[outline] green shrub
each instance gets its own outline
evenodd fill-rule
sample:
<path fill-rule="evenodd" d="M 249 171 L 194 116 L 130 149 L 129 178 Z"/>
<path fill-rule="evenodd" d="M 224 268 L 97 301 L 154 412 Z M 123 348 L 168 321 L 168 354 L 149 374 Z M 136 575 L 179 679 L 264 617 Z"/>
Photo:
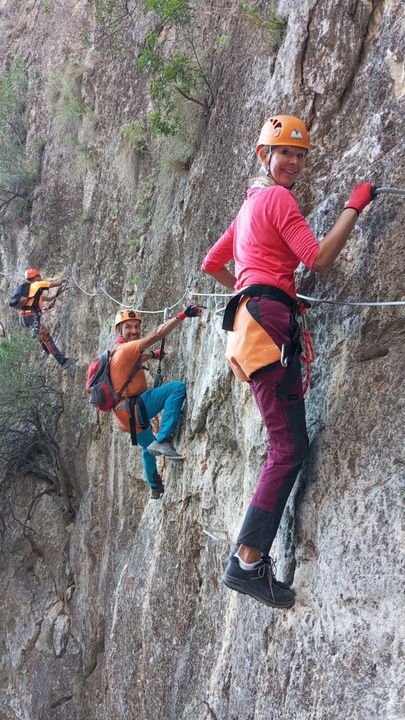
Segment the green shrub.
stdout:
<path fill-rule="evenodd" d="M 81 155 L 85 157 L 87 162 L 92 162 L 93 158 L 92 152 L 88 148 L 85 140 L 79 140 L 79 132 L 85 123 L 86 131 L 85 135 L 96 127 L 99 121 L 93 109 L 84 100 L 82 96 L 82 84 L 85 68 L 77 63 L 66 63 L 63 69 L 50 75 L 47 90 L 48 102 L 56 123 L 63 132 L 63 139 L 71 145 L 74 145 Z"/>
<path fill-rule="evenodd" d="M 18 335 L 15 331 L 9 338 L 0 342 L 0 442 L 6 429 L 10 429 L 16 422 L 18 423 L 22 415 L 30 414 L 34 401 L 31 397 L 31 387 L 35 384 L 36 370 L 33 360 L 37 343 L 28 335 Z"/>
<path fill-rule="evenodd" d="M 169 22 L 181 27 L 182 26 L 189 24 L 191 17 L 191 8 L 188 0 L 145 0 L 145 6 L 148 11 L 153 11 L 157 14 L 159 18 L 165 22 Z"/>
<path fill-rule="evenodd" d="M 178 101 L 179 96 L 185 100 L 199 106 L 207 113 L 213 102 L 213 94 L 207 78 L 198 59 L 194 59 L 184 53 L 178 52 L 169 58 L 165 57 L 157 34 L 150 32 L 146 38 L 145 44 L 138 57 L 136 63 L 140 70 L 153 76 L 149 83 L 148 90 L 155 106 L 149 117 L 150 132 L 155 135 L 173 136 L 177 133 L 181 124 L 181 117 Z M 203 87 L 208 91 L 208 96 L 200 100 Z"/>
<path fill-rule="evenodd" d="M 128 6 L 128 0 L 89 0 L 94 8 L 94 14 L 96 23 L 95 42 L 97 46 L 106 43 L 114 54 L 119 52 L 121 48 L 120 42 L 127 26 L 131 24 L 132 20 Z M 85 45 L 88 43 L 89 37 L 85 35 L 84 41 Z"/>
<path fill-rule="evenodd" d="M 84 101 L 81 95 L 81 82 L 83 75 L 83 68 L 75 64 L 66 64 L 62 72 L 55 72 L 50 76 L 49 91 L 50 101 L 59 122 L 65 127 L 69 129 L 77 129 L 82 120 L 87 109 Z"/>
<path fill-rule="evenodd" d="M 5 212 L 12 203 L 16 214 L 30 208 L 37 171 L 34 162 L 28 157 L 26 149 L 27 123 L 28 75 L 22 59 L 13 58 L 8 70 L 0 70 L 0 211 Z"/>
<path fill-rule="evenodd" d="M 278 14 L 277 5 L 273 0 L 265 3 L 263 7 L 257 5 L 252 2 L 247 2 L 247 0 L 242 0 L 242 12 L 246 19 L 259 27 L 263 28 L 266 32 L 266 41 L 275 51 L 280 47 L 285 37 L 286 31 L 286 21 Z"/>
<path fill-rule="evenodd" d="M 9 503 L 15 481 L 30 475 L 36 482 L 49 487 L 50 491 L 61 496 L 66 511 L 71 511 L 67 490 L 67 476 L 57 438 L 57 423 L 63 411 L 63 395 L 61 390 L 50 385 L 40 370 L 39 365 L 42 351 L 37 342 L 26 332 L 22 334 L 13 331 L 8 339 L 0 342 L 0 513 L 5 503 Z"/>
<path fill-rule="evenodd" d="M 140 121 L 132 121 L 122 127 L 120 133 L 120 144 L 132 151 L 137 152 L 146 152 L 149 148 L 147 131 Z"/>

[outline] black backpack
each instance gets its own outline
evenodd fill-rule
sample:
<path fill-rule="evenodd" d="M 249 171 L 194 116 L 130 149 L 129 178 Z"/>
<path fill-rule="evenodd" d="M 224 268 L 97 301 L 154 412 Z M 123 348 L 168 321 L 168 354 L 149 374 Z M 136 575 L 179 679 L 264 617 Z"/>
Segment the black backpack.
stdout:
<path fill-rule="evenodd" d="M 15 288 L 12 295 L 9 299 L 9 307 L 16 309 L 21 309 L 25 306 L 29 294 L 30 284 L 29 282 L 23 282 Z"/>

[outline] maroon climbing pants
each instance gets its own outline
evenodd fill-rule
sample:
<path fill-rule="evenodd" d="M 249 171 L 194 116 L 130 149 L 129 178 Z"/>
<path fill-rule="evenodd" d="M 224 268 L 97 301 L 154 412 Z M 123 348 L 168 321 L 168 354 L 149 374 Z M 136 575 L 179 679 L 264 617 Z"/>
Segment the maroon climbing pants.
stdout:
<path fill-rule="evenodd" d="M 257 487 L 246 515 L 236 543 L 261 550 L 264 555 L 268 554 L 278 529 L 285 506 L 299 471 L 308 451 L 308 441 L 301 374 L 300 373 L 285 401 L 275 395 L 278 386 L 285 376 L 286 369 L 278 362 L 270 366 L 266 371 L 256 374 L 250 385 L 255 400 L 267 429 L 269 446 L 267 458 L 260 475 Z M 258 317 L 257 309 L 260 309 L 260 322 L 277 344 L 290 342 L 292 328 L 297 326 L 289 309 L 277 302 L 261 298 L 250 302 L 258 302 L 254 317 Z"/>

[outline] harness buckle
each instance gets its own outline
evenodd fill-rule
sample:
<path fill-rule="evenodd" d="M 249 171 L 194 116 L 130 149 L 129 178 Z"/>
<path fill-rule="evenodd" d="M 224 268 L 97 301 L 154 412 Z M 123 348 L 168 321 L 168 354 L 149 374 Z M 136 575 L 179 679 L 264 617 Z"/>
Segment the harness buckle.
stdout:
<path fill-rule="evenodd" d="M 287 367 L 288 365 L 288 356 L 286 355 L 287 347 L 287 346 L 284 342 L 281 347 L 281 353 L 280 362 L 283 367 Z"/>

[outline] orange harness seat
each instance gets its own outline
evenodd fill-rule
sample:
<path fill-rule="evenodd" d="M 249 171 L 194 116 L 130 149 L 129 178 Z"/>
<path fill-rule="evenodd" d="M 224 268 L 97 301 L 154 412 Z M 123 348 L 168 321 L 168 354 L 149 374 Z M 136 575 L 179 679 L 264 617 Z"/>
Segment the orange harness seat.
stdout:
<path fill-rule="evenodd" d="M 238 304 L 232 331 L 227 332 L 227 346 L 225 355 L 238 381 L 243 382 L 249 382 L 252 374 L 262 368 L 281 359 L 281 351 L 272 338 L 252 316 L 246 306 L 251 297 L 245 295 Z"/>

